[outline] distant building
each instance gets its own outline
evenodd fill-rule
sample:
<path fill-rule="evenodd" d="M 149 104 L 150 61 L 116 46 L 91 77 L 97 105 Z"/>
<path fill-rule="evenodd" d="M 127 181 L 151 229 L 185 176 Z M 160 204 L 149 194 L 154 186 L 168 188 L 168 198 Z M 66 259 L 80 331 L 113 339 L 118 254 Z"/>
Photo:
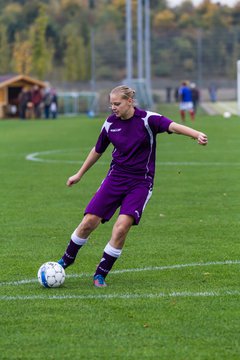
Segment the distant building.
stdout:
<path fill-rule="evenodd" d="M 10 74 L 6 75 L 0 76 L 0 118 L 7 118 L 18 117 L 19 96 L 23 88 L 27 88 L 31 90 L 33 86 L 37 85 L 40 89 L 44 89 L 47 85 L 43 82 L 35 79 L 25 75 L 17 75 Z"/>

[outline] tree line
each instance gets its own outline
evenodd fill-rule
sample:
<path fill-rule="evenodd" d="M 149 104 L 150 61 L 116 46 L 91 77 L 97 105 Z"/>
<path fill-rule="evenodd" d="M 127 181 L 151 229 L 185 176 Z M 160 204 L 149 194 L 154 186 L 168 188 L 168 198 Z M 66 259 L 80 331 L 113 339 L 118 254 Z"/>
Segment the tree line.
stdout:
<path fill-rule="evenodd" d="M 41 79 L 57 79 L 61 81 L 90 81 L 93 70 L 93 55 L 94 57 L 94 73 L 96 80 L 107 79 L 117 81 L 126 77 L 125 70 L 125 39 L 126 35 L 125 26 L 125 0 L 51 0 L 47 1 L 31 0 L 8 1 L 0 0 L 1 11 L 0 18 L 0 74 L 15 72 L 35 76 Z M 166 0 L 150 0 L 151 38 L 151 53 L 152 77 L 179 77 L 187 76 L 193 78 L 202 77 L 224 77 L 230 79 L 235 78 L 236 62 L 240 56 L 240 2 L 234 7 L 214 3 L 210 0 L 203 0 L 200 5 L 194 6 L 191 1 L 187 0 L 177 7 L 169 7 Z M 132 0 L 133 28 L 133 50 L 134 62 L 137 63 L 137 0 Z"/>

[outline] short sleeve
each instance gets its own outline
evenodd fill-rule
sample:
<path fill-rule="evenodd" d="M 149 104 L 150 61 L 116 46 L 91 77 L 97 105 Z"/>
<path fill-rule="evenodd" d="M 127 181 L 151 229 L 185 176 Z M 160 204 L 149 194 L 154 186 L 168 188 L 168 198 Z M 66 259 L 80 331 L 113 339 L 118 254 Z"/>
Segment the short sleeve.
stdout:
<path fill-rule="evenodd" d="M 165 132 L 172 133 L 169 131 L 169 127 L 170 125 L 173 121 L 166 117 L 162 115 L 158 114 L 155 114 L 149 117 L 149 125 L 152 130 L 156 133 L 161 133 Z"/>
<path fill-rule="evenodd" d="M 107 148 L 109 146 L 110 142 L 107 131 L 107 126 L 104 125 L 108 123 L 107 122 L 106 120 L 101 130 L 101 132 L 96 143 L 95 148 L 96 152 L 100 154 L 104 152 Z"/>

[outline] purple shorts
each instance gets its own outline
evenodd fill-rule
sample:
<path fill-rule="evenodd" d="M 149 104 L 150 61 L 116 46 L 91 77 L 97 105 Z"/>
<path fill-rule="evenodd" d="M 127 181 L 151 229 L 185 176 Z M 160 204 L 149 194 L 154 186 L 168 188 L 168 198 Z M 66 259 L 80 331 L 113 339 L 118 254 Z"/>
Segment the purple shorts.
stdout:
<path fill-rule="evenodd" d="M 103 223 L 110 220 L 116 210 L 120 207 L 119 215 L 131 215 L 134 219 L 134 224 L 137 225 L 141 218 L 142 213 L 146 205 L 152 194 L 152 181 L 148 180 L 132 179 L 125 177 L 107 176 L 103 181 L 96 193 L 87 206 L 84 214 L 94 214 L 101 218 Z"/>

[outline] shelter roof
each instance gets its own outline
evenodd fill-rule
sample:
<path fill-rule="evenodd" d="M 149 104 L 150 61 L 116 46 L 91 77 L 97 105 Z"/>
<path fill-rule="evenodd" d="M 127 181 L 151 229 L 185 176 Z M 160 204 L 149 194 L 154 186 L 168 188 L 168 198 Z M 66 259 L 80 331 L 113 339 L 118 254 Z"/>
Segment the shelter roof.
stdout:
<path fill-rule="evenodd" d="M 12 85 L 16 83 L 23 83 L 31 85 L 37 85 L 42 88 L 46 87 L 46 84 L 42 81 L 36 79 L 26 75 L 18 74 L 7 74 L 5 75 L 1 75 L 0 78 L 0 88 L 1 88 Z"/>

